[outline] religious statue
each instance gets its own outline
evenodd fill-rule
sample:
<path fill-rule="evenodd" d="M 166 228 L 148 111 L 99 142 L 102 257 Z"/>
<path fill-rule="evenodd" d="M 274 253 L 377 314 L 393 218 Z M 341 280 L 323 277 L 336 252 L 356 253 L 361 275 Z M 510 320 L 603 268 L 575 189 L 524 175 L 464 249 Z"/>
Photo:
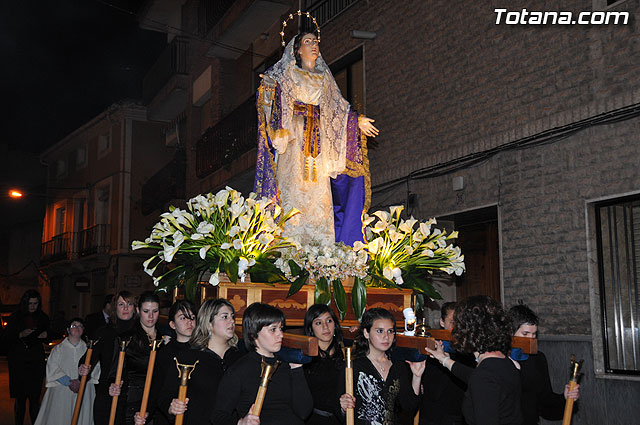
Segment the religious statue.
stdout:
<path fill-rule="evenodd" d="M 296 208 L 302 212 L 287 222 L 284 233 L 303 244 L 312 243 L 327 244 L 341 241 L 349 245 L 362 240 L 362 214 L 368 210 L 370 199 L 370 180 L 365 136 L 375 137 L 379 131 L 372 124 L 373 120 L 357 113 L 343 97 L 329 68 L 319 54 L 319 28 L 316 33 L 301 32 L 288 43 L 281 59 L 263 75 L 257 95 L 258 123 L 258 151 L 254 189 L 258 197 L 266 197 L 275 201 L 285 210 Z"/>

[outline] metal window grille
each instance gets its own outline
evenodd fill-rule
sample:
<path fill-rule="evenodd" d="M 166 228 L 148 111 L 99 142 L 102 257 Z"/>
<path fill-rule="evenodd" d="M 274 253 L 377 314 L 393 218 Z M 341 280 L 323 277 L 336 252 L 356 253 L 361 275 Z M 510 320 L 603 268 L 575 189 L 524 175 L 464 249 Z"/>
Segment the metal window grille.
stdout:
<path fill-rule="evenodd" d="M 600 290 L 604 344 L 605 368 L 608 373 L 640 374 L 640 334 L 639 330 L 640 314 L 640 298 L 639 289 L 640 265 L 640 197 L 620 199 L 596 205 L 596 213 Z"/>

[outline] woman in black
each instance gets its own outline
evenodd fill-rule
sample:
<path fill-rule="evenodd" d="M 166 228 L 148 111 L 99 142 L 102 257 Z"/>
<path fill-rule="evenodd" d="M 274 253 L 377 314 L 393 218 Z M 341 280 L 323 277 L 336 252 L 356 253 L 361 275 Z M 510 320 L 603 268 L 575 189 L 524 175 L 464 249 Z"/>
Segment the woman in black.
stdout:
<path fill-rule="evenodd" d="M 135 322 L 135 300 L 133 294 L 127 291 L 121 291 L 113 297 L 112 305 L 116 306 L 111 310 L 110 324 L 99 329 L 94 334 L 94 344 L 90 367 L 84 366 L 85 356 L 79 361 L 79 376 L 87 376 L 93 367 L 98 363 L 100 364 L 100 374 L 99 381 L 95 388 L 96 394 L 93 409 L 94 425 L 108 425 L 112 397 L 109 394 L 109 376 L 116 346 L 116 340 L 122 334 L 128 331 Z"/>
<path fill-rule="evenodd" d="M 117 339 L 116 352 L 121 341 L 128 341 L 125 353 L 125 360 L 123 372 L 123 381 L 119 384 L 114 382 L 116 377 L 117 361 L 112 362 L 109 378 L 112 382 L 109 387 L 109 396 L 119 395 L 115 424 L 134 425 L 134 416 L 139 410 L 142 398 L 151 348 L 151 343 L 155 340 L 163 337 L 155 327 L 159 316 L 159 297 L 151 291 L 140 294 L 137 306 L 139 318 L 134 324 L 131 329 L 121 335 Z"/>
<path fill-rule="evenodd" d="M 41 309 L 42 300 L 40 294 L 34 290 L 27 290 L 22 296 L 19 306 L 19 310 L 10 315 L 7 321 L 6 336 L 8 351 L 10 397 L 15 399 L 14 412 L 16 425 L 22 425 L 26 412 L 26 403 L 29 398 L 29 414 L 32 422 L 35 422 L 39 410 L 42 387 L 45 374 L 45 356 L 42 343 L 48 338 L 49 328 L 49 318 Z"/>
<path fill-rule="evenodd" d="M 441 343 L 436 351 L 428 349 L 443 365 L 468 384 L 462 407 L 465 420 L 470 425 L 522 425 L 522 415 L 520 406 L 521 388 L 519 365 L 507 356 L 511 341 L 511 324 L 500 303 L 486 296 L 472 296 L 459 302 L 454 312 L 454 327 L 452 333 L 457 348 L 463 352 L 475 354 L 477 367 L 473 369 L 451 359 L 442 349 Z"/>
<path fill-rule="evenodd" d="M 260 303 L 254 303 L 247 308 L 243 315 L 243 338 L 249 352 L 230 367 L 222 379 L 219 387 L 216 406 L 211 419 L 211 425 L 302 425 L 313 409 L 313 400 L 305 379 L 303 371 L 300 364 L 279 363 L 270 381 L 259 417 L 251 413 L 259 386 L 261 373 L 261 365 L 263 361 L 273 365 L 277 364 L 275 354 L 281 349 L 285 319 L 284 313 L 275 307 Z"/>
<path fill-rule="evenodd" d="M 414 415 L 418 407 L 420 399 L 420 381 L 425 368 L 425 362 L 410 362 L 392 361 L 390 355 L 395 339 L 395 320 L 390 312 L 380 307 L 364 311 L 361 321 L 360 332 L 355 340 L 356 350 L 353 368 L 355 397 L 345 393 L 340 398 L 340 406 L 343 412 L 350 407 L 355 409 L 355 424 L 362 425 L 378 424 L 395 425 L 399 423 L 398 415 L 402 412 L 403 416 Z M 340 385 L 344 389 L 344 377 Z"/>
<path fill-rule="evenodd" d="M 184 414 L 184 425 L 194 425 L 204 423 L 211 415 L 216 402 L 218 386 L 225 371 L 240 357 L 240 353 L 236 346 L 237 340 L 235 333 L 235 311 L 232 304 L 224 299 L 209 299 L 200 307 L 197 317 L 197 324 L 190 341 L 191 348 L 179 351 L 175 356 L 180 364 L 193 364 L 197 362 L 188 382 L 187 399 L 183 402 L 177 399 L 178 390 L 180 382 L 174 361 L 164 380 L 158 401 L 158 408 L 172 424 L 175 419 L 175 415 Z"/>
<path fill-rule="evenodd" d="M 309 308 L 305 316 L 304 329 L 306 335 L 315 336 L 319 343 L 319 354 L 311 363 L 304 365 L 305 376 L 312 395 L 314 404 L 313 413 L 305 423 L 309 425 L 336 425 L 340 423 L 334 414 L 337 397 L 336 384 L 344 374 L 344 367 L 343 354 L 341 349 L 342 333 L 336 314 L 326 304 L 315 304 Z"/>

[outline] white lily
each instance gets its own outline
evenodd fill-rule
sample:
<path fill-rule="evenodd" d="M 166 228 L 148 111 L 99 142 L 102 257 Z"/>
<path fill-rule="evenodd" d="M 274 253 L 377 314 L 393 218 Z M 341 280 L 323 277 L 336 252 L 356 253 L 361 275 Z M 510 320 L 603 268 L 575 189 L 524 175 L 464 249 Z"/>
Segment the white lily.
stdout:
<path fill-rule="evenodd" d="M 215 229 L 215 226 L 208 222 L 204 221 L 199 223 L 197 229 L 195 230 L 199 233 L 204 235 L 213 233 Z"/>
<path fill-rule="evenodd" d="M 217 286 L 218 285 L 220 281 L 219 274 L 219 270 L 217 270 L 213 273 L 211 273 L 211 275 L 209 279 L 209 283 L 213 286 Z"/>
<path fill-rule="evenodd" d="M 131 246 L 132 250 L 143 249 L 141 248 L 146 248 L 148 242 L 137 241 L 133 241 Z"/>
<path fill-rule="evenodd" d="M 258 238 L 258 242 L 261 244 L 265 245 L 269 245 L 274 239 L 274 236 L 270 233 L 262 233 Z"/>
<path fill-rule="evenodd" d="M 206 245 L 201 248 L 200 247 L 199 254 L 200 258 L 204 260 L 208 251 L 211 247 L 211 245 Z"/>
<path fill-rule="evenodd" d="M 396 206 L 394 206 L 390 207 L 390 213 L 391 217 L 399 217 L 401 213 L 404 209 L 404 206 L 400 205 Z"/>
<path fill-rule="evenodd" d="M 180 246 L 176 246 L 170 245 L 165 242 L 163 242 L 163 248 L 165 248 L 161 252 L 163 258 L 165 262 L 170 262 L 174 259 L 173 258 L 178 251 Z"/>
<path fill-rule="evenodd" d="M 185 239 L 183 233 L 179 231 L 176 231 L 173 235 L 172 240 L 173 238 L 174 246 L 177 248 L 183 243 Z"/>
<path fill-rule="evenodd" d="M 243 243 L 242 245 L 242 240 L 238 239 L 235 239 L 233 242 L 233 247 L 238 250 L 242 249 Z"/>
<path fill-rule="evenodd" d="M 240 231 L 241 230 L 239 226 L 235 225 L 231 227 L 229 231 L 229 236 L 232 237 L 236 236 Z"/>

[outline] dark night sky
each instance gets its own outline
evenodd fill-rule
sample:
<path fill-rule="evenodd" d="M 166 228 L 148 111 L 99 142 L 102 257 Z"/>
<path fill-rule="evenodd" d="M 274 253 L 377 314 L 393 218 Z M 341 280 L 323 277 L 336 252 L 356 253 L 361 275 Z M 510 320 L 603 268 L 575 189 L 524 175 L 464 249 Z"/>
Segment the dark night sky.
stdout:
<path fill-rule="evenodd" d="M 0 79 L 2 99 L 0 144 L 8 144 L 10 148 L 38 153 L 55 143 L 100 113 L 115 101 L 129 98 L 140 99 L 143 77 L 165 46 L 167 35 L 140 29 L 136 18 L 105 3 L 136 13 L 143 0 L 19 0 L 0 2 Z"/>

